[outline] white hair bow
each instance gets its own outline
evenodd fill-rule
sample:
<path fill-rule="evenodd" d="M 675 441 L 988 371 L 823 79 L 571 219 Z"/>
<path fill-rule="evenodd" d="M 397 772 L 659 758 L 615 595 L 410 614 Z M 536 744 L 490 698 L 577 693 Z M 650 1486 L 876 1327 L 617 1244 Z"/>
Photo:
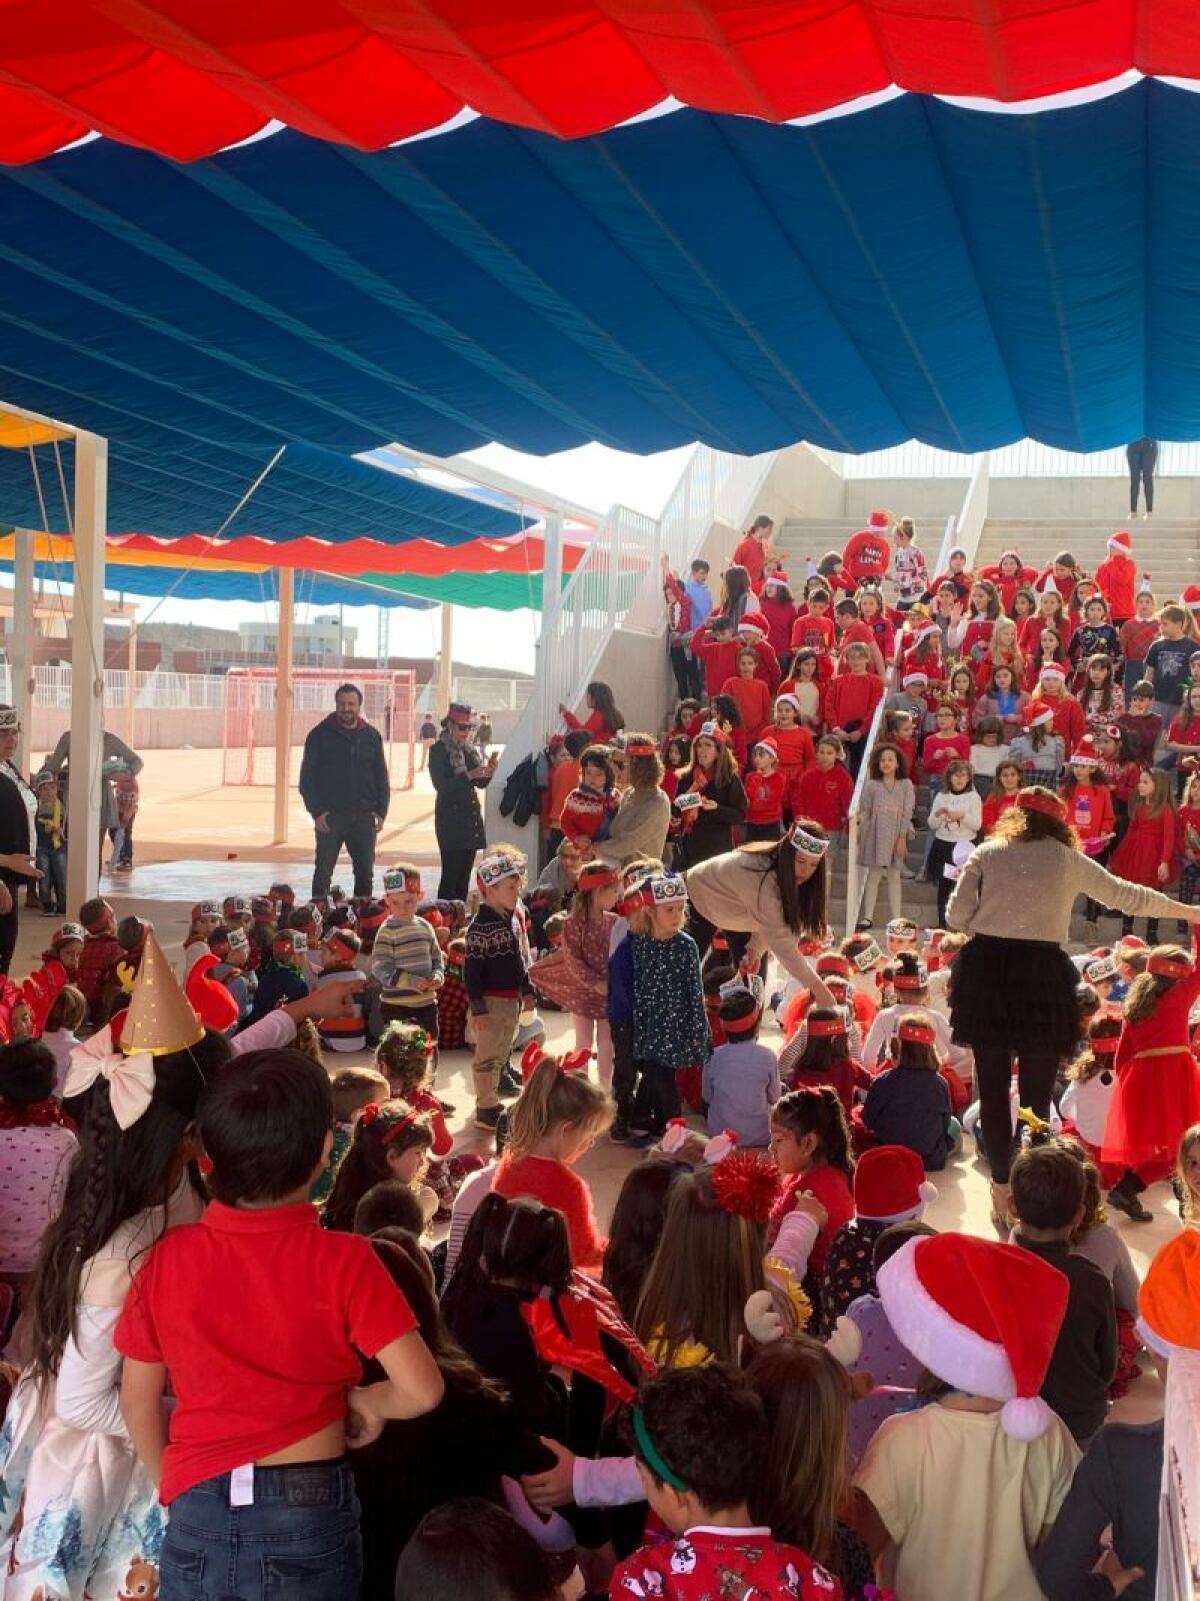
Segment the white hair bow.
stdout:
<path fill-rule="evenodd" d="M 138 1121 L 150 1105 L 155 1085 L 154 1059 L 147 1051 L 127 1055 L 114 1048 L 110 1025 L 105 1028 L 71 1051 L 69 1068 L 63 1090 L 64 1099 L 82 1094 L 101 1076 L 108 1082 L 111 1108 L 118 1126 L 124 1131 Z"/>

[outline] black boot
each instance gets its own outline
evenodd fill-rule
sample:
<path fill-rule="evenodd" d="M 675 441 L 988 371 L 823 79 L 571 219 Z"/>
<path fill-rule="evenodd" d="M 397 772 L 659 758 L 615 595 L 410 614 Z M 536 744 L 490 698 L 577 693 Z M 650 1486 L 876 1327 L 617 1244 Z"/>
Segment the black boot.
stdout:
<path fill-rule="evenodd" d="M 1153 1221 L 1153 1214 L 1142 1205 L 1138 1193 L 1142 1187 L 1134 1174 L 1128 1171 L 1107 1196 L 1109 1206 L 1124 1213 L 1132 1220 L 1145 1223 Z"/>

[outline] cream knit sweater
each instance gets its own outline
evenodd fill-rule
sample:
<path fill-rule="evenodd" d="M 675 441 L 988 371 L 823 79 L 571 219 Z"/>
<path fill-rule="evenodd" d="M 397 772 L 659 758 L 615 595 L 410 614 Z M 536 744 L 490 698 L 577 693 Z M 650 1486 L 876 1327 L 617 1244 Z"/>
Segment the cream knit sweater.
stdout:
<path fill-rule="evenodd" d="M 1022 842 L 990 841 L 978 846 L 964 866 L 948 906 L 947 921 L 951 930 L 975 935 L 1066 944 L 1070 936 L 1070 920 L 1075 898 L 1085 894 L 1111 910 L 1134 916 L 1188 918 L 1191 911 L 1161 892 L 1119 879 L 1078 850 L 1051 839 Z"/>
<path fill-rule="evenodd" d="M 798 951 L 798 940 L 784 919 L 779 890 L 773 872 L 763 872 L 763 855 L 736 850 L 697 864 L 685 874 L 690 901 L 697 911 L 720 931 L 753 934 L 752 953 L 768 948 L 788 973 L 814 994 L 818 1004 L 827 1006 L 832 998 L 808 961 Z"/>

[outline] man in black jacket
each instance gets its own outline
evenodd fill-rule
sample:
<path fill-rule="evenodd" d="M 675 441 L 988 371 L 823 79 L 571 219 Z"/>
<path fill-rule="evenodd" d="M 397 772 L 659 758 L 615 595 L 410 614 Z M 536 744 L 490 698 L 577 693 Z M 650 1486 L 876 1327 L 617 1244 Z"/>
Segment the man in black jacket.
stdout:
<path fill-rule="evenodd" d="M 312 894 L 314 901 L 326 897 L 341 847 L 345 844 L 354 868 L 354 896 L 368 899 L 372 892 L 376 837 L 386 817 L 390 800 L 390 781 L 380 733 L 361 717 L 362 692 L 348 682 L 336 689 L 334 713 L 315 726 L 305 740 L 299 783 L 302 800 L 314 821 L 316 849 Z"/>

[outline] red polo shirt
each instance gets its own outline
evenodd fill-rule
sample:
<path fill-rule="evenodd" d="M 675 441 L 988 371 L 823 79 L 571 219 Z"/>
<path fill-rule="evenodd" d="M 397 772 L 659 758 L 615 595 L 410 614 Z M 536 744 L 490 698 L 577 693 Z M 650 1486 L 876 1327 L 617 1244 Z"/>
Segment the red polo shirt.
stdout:
<path fill-rule="evenodd" d="M 126 1358 L 167 1367 L 176 1400 L 159 1493 L 164 1506 L 198 1483 L 271 1455 L 344 1418 L 347 1392 L 361 1381 L 360 1355 L 370 1357 L 417 1326 L 409 1306 L 363 1237 L 320 1229 L 316 1208 L 306 1203 L 244 1211 L 213 1201 L 198 1223 L 169 1230 L 149 1252 L 131 1288 L 113 1340 Z"/>

